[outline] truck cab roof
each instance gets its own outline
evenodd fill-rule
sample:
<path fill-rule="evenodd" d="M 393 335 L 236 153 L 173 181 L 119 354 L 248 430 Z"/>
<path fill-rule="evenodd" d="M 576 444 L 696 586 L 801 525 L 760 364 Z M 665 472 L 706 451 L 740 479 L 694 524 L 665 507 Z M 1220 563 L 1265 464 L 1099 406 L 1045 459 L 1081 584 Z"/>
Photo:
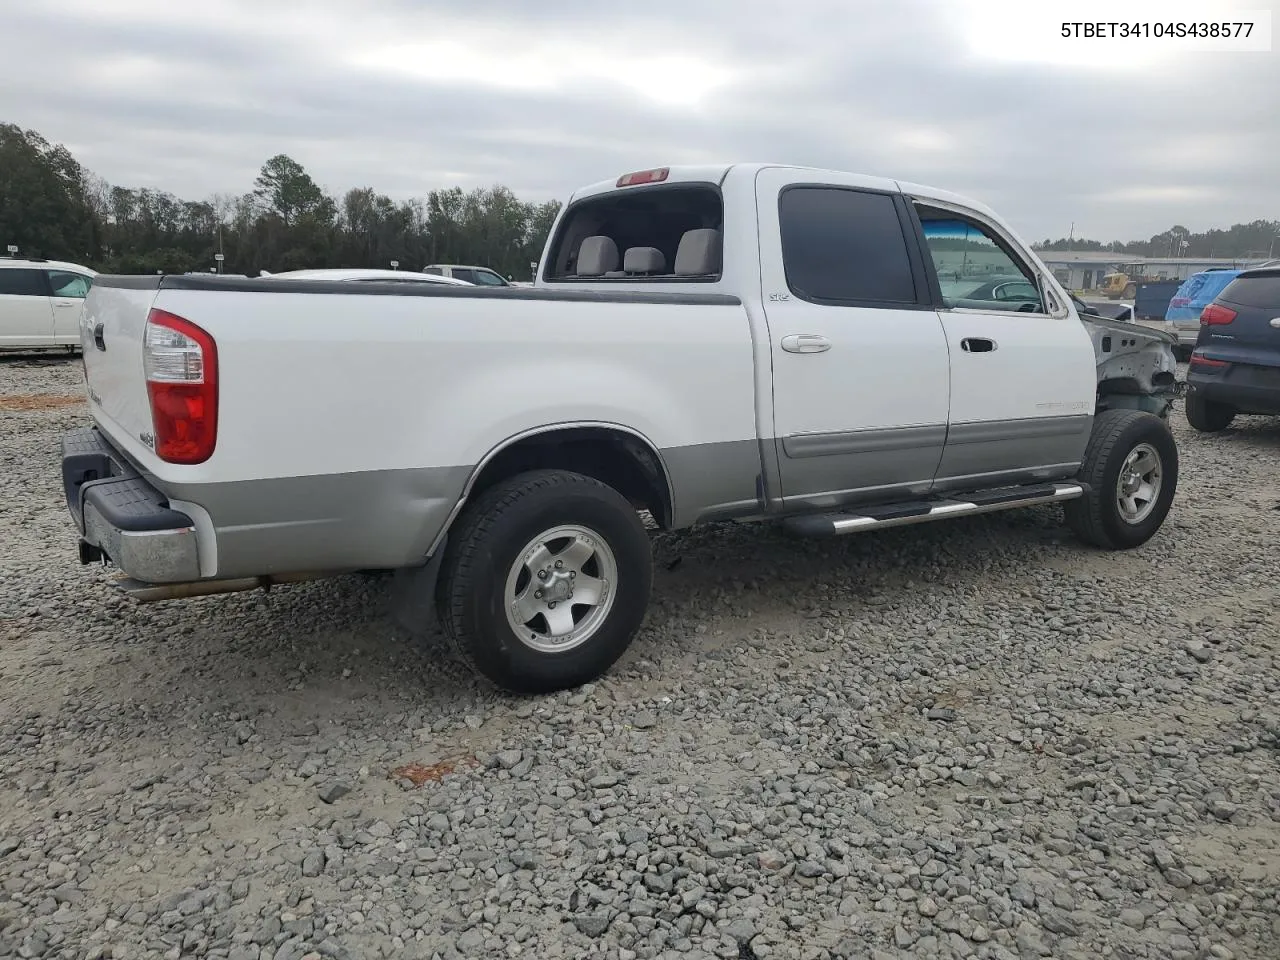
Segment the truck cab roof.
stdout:
<path fill-rule="evenodd" d="M 591 197 L 619 190 L 656 184 L 707 183 L 722 185 L 728 177 L 753 177 L 761 171 L 769 169 L 793 172 L 797 181 L 811 178 L 820 182 L 832 177 L 848 178 L 851 173 L 818 167 L 770 162 L 739 162 L 731 163 L 673 166 L 653 168 L 647 171 L 630 171 L 613 180 L 603 180 L 576 190 L 569 199 L 569 204 Z M 863 188 L 905 193 L 919 198 L 965 206 L 988 215 L 994 215 L 994 211 L 974 199 L 931 186 L 873 175 L 854 173 Z M 626 178 L 655 172 L 660 173 L 661 179 L 639 179 L 630 184 L 623 182 Z"/>

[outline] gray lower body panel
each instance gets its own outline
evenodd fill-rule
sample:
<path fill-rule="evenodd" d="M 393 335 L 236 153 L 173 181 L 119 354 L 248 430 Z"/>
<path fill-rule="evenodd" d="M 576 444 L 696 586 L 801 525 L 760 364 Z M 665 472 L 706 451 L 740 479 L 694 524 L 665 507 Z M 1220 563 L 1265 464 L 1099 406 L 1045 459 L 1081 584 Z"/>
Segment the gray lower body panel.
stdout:
<path fill-rule="evenodd" d="M 445 467 L 305 476 L 206 484 L 165 484 L 165 492 L 173 499 L 197 504 L 206 510 L 216 530 L 218 578 L 312 571 L 411 566 L 424 560 L 432 543 L 464 489 L 470 467 Z"/>
<path fill-rule="evenodd" d="M 937 474 L 939 488 L 954 489 L 956 484 L 996 485 L 1018 479 L 1050 479 L 1075 470 L 1083 458 L 1092 427 L 1092 415 L 954 424 L 949 427 L 947 442 Z"/>
<path fill-rule="evenodd" d="M 791 435 L 777 442 L 782 467 L 784 504 L 789 508 L 820 508 L 922 496 L 926 494 L 1056 480 L 1074 475 L 1082 459 L 1092 425 L 1091 415 L 907 427 L 834 433 Z"/>
<path fill-rule="evenodd" d="M 759 478 L 761 473 L 761 444 L 754 439 L 673 447 L 660 451 L 674 494 L 673 526 L 679 528 L 704 520 L 732 518 L 761 512 L 762 504 Z"/>
<path fill-rule="evenodd" d="M 947 431 L 945 424 L 896 428 L 793 435 L 782 438 L 776 443 L 782 463 L 783 502 L 788 505 L 801 502 L 825 508 L 862 500 L 921 495 L 929 490 L 943 452 Z"/>
<path fill-rule="evenodd" d="M 921 495 L 934 491 L 1069 477 L 1079 463 L 1089 434 L 1091 417 L 1066 417 L 1031 421 L 924 427 L 789 437 L 763 443 L 754 439 L 668 448 L 659 451 L 674 492 L 673 526 L 682 527 L 704 520 L 756 516 L 766 513 L 761 479 L 761 450 L 777 450 L 782 463 L 784 513 Z M 463 495 L 474 467 L 460 466 L 293 477 L 206 484 L 164 484 L 164 493 L 171 499 L 198 505 L 208 513 L 216 536 L 218 578 L 231 578 L 313 571 L 411 567 L 422 563 Z"/>

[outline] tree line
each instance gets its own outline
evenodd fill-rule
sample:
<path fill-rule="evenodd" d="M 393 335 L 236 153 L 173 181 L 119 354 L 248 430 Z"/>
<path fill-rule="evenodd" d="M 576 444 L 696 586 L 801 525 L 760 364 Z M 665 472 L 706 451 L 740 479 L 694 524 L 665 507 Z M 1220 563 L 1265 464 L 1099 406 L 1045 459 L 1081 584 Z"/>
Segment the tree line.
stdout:
<path fill-rule="evenodd" d="M 282 154 L 268 159 L 249 193 L 190 201 L 153 189 L 114 186 L 83 168 L 66 148 L 12 124 L 0 123 L 0 248 L 15 244 L 21 256 L 74 261 L 107 273 L 177 273 L 209 270 L 222 252 L 224 272 L 257 276 L 258 272 L 323 267 L 388 267 L 394 259 L 402 269 L 418 270 L 432 262 L 480 264 L 521 280 L 528 278 L 559 208 L 559 202 L 532 203 L 520 200 L 505 186 L 467 191 L 456 188 L 433 190 L 423 198 L 399 202 L 368 187 L 353 188 L 337 199 L 325 193 L 300 163 Z"/>
<path fill-rule="evenodd" d="M 529 263 L 538 259 L 560 203 L 528 203 L 503 186 L 465 192 L 459 188 L 433 190 L 423 198 L 397 202 L 369 187 L 352 188 L 339 199 L 327 195 L 300 163 L 282 154 L 268 159 L 249 193 L 188 201 L 154 189 L 113 186 L 83 168 L 66 148 L 12 124 L 0 123 L 0 246 L 17 245 L 20 255 L 69 260 L 112 273 L 208 271 L 221 251 L 224 272 L 249 274 L 315 267 L 387 267 L 395 259 L 406 270 L 434 262 L 477 263 L 519 279 L 529 277 Z M 1280 220 L 1259 220 L 1195 234 L 1179 224 L 1146 240 L 1103 242 L 1076 238 L 1047 239 L 1033 246 L 1042 251 L 1109 251 L 1124 255 L 1242 258 L 1280 256 Z"/>

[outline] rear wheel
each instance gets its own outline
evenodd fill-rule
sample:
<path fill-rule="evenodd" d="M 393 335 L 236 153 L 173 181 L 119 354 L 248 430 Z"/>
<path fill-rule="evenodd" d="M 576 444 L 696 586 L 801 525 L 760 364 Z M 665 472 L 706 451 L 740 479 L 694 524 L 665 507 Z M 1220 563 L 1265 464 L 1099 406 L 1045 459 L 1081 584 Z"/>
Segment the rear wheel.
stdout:
<path fill-rule="evenodd" d="M 1199 432 L 1219 432 L 1231 425 L 1237 412 L 1230 406 L 1205 400 L 1194 395 L 1189 395 L 1185 402 L 1185 412 L 1188 423 Z"/>
<path fill-rule="evenodd" d="M 1177 485 L 1179 464 L 1177 446 L 1166 423 L 1154 414 L 1132 410 L 1111 410 L 1098 414 L 1078 478 L 1090 488 L 1085 497 L 1064 504 L 1068 525 L 1079 538 L 1092 545 L 1111 550 L 1129 549 L 1147 542 L 1160 529 L 1170 510 Z"/>
<path fill-rule="evenodd" d="M 513 692 L 542 693 L 575 687 L 602 675 L 626 649 L 644 617 L 653 580 L 649 537 L 634 507 L 615 490 L 592 478 L 563 471 L 541 470 L 518 475 L 489 489 L 463 514 L 444 559 L 436 597 L 442 624 L 462 657 L 493 682 Z"/>

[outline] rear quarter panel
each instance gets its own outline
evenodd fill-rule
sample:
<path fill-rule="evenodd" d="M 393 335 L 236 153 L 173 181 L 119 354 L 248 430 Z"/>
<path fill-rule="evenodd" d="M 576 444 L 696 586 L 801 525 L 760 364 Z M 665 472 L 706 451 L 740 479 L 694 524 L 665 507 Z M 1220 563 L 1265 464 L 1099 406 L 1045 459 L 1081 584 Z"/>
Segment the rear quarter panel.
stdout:
<path fill-rule="evenodd" d="M 158 477 L 213 482 L 346 472 L 476 464 L 505 439 L 539 426 L 584 421 L 619 423 L 638 431 L 661 449 L 754 437 L 752 346 L 745 313 L 739 305 L 623 303 L 452 296 L 400 296 L 162 290 L 155 304 L 210 331 L 218 344 L 220 379 L 218 446 L 208 463 L 190 467 L 156 466 Z"/>

